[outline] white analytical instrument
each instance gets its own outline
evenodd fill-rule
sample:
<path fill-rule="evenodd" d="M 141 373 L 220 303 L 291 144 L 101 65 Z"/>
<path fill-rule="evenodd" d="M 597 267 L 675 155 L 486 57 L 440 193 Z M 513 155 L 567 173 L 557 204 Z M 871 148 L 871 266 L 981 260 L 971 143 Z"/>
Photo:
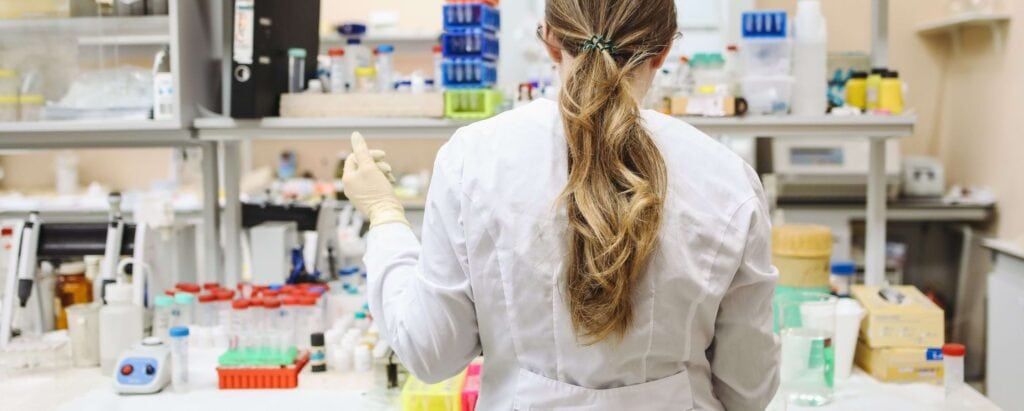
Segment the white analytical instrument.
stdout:
<path fill-rule="evenodd" d="M 150 394 L 158 392 L 170 383 L 171 375 L 170 348 L 159 339 L 154 337 L 150 337 L 137 344 L 120 356 L 114 371 L 114 390 L 120 394 Z"/>

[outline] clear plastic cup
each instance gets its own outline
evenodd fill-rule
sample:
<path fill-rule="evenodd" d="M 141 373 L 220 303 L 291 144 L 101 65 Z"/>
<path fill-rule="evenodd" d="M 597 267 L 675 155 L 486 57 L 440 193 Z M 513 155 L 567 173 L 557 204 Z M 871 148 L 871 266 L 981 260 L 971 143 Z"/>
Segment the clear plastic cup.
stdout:
<path fill-rule="evenodd" d="M 781 389 L 788 403 L 799 406 L 820 406 L 832 401 L 834 390 L 834 380 L 835 354 L 834 339 L 835 335 L 837 298 L 829 294 L 808 292 L 785 294 L 778 299 L 778 317 L 782 342 Z"/>
<path fill-rule="evenodd" d="M 72 362 L 75 367 L 95 367 L 100 364 L 99 347 L 99 304 L 78 304 L 67 307 L 68 329 L 71 344 L 72 356 Z"/>

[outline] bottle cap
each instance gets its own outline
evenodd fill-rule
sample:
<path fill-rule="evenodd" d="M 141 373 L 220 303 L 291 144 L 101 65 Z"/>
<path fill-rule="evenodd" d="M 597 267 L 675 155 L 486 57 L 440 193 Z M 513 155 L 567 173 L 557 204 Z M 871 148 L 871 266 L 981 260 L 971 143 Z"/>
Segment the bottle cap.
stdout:
<path fill-rule="evenodd" d="M 868 77 L 868 73 L 863 71 L 851 71 L 851 75 L 850 73 L 851 78 L 861 79 L 865 79 Z"/>
<path fill-rule="evenodd" d="M 316 298 L 311 296 L 301 296 L 303 297 L 299 297 L 300 304 L 306 306 L 312 306 L 316 305 Z"/>
<path fill-rule="evenodd" d="M 166 295 L 160 295 L 155 297 L 154 302 L 155 306 L 160 307 L 168 307 L 174 304 L 174 298 Z"/>
<path fill-rule="evenodd" d="M 340 35 L 345 36 L 360 36 L 365 34 L 367 30 L 367 26 L 365 24 L 353 23 L 348 23 L 337 26 L 337 31 Z"/>
<path fill-rule="evenodd" d="M 177 304 L 185 305 L 194 304 L 196 300 L 195 295 L 190 293 L 182 292 L 178 292 L 180 293 L 175 294 L 174 299 Z"/>
<path fill-rule="evenodd" d="M 233 299 L 235 293 L 231 290 L 216 290 L 215 295 L 219 301 L 229 301 Z"/>
<path fill-rule="evenodd" d="M 884 78 L 899 78 L 899 72 L 894 70 L 889 70 L 882 74 L 883 79 Z"/>
<path fill-rule="evenodd" d="M 130 303 L 132 299 L 132 293 L 133 289 L 130 284 L 114 283 L 106 284 L 106 292 L 105 297 L 108 303 Z"/>
<path fill-rule="evenodd" d="M 307 51 L 303 48 L 289 48 L 288 51 L 288 55 L 289 57 L 298 58 L 306 58 L 307 54 Z"/>
<path fill-rule="evenodd" d="M 966 352 L 966 347 L 961 344 L 945 344 L 942 349 L 944 356 L 957 357 L 963 357 Z"/>
<path fill-rule="evenodd" d="M 203 283 L 202 288 L 205 290 L 215 290 L 220 288 L 220 284 L 215 282 L 214 282 Z"/>
<path fill-rule="evenodd" d="M 871 75 L 881 75 L 887 72 L 889 70 L 885 68 L 879 68 L 875 67 L 877 68 L 872 68 L 870 72 Z"/>
<path fill-rule="evenodd" d="M 443 51 L 443 47 L 440 45 L 434 45 L 432 48 L 432 52 L 436 54 L 436 53 L 440 53 Z"/>
<path fill-rule="evenodd" d="M 60 265 L 57 271 L 57 274 L 62 275 L 80 275 L 84 274 L 86 270 L 86 266 L 84 262 L 70 262 L 68 263 L 64 263 Z"/>
<path fill-rule="evenodd" d="M 199 303 L 210 303 L 216 301 L 217 299 L 216 295 L 207 293 L 209 294 L 203 294 L 199 295 L 198 300 Z"/>
<path fill-rule="evenodd" d="M 250 306 L 257 307 L 257 306 L 261 306 L 263 305 L 263 301 L 262 297 L 254 296 L 249 301 Z"/>
<path fill-rule="evenodd" d="M 345 267 L 340 270 L 339 274 L 343 276 L 348 275 L 353 275 L 357 274 L 360 270 L 358 266 L 347 266 L 349 267 Z"/>
<path fill-rule="evenodd" d="M 248 308 L 250 303 L 249 300 L 243 299 L 237 299 L 239 300 L 234 300 L 232 303 L 232 308 L 236 310 L 243 310 Z"/>
<path fill-rule="evenodd" d="M 201 292 L 201 288 L 198 284 L 192 283 L 178 283 L 176 286 L 177 289 L 184 292 L 191 293 L 195 294 Z"/>
<path fill-rule="evenodd" d="M 267 289 L 269 290 L 265 290 L 260 293 L 261 296 L 267 298 L 276 298 L 280 293 L 279 291 L 271 289 Z"/>
<path fill-rule="evenodd" d="M 856 272 L 856 266 L 854 262 L 848 261 L 838 261 L 832 263 L 831 268 L 831 274 L 839 276 L 853 276 Z"/>
<path fill-rule="evenodd" d="M 324 346 L 325 342 L 324 334 L 319 332 L 318 332 L 311 334 L 311 345 L 315 347 L 320 347 Z"/>
<path fill-rule="evenodd" d="M 393 53 L 395 50 L 394 46 L 389 44 L 382 44 L 377 47 L 377 51 L 380 53 L 388 54 L 389 53 Z"/>
<path fill-rule="evenodd" d="M 275 298 L 271 299 L 265 299 L 263 302 L 263 307 L 269 309 L 276 309 L 281 307 L 281 301 Z"/>
<path fill-rule="evenodd" d="M 169 331 L 170 336 L 173 337 L 185 337 L 189 336 L 189 328 L 187 327 L 172 327 Z"/>
<path fill-rule="evenodd" d="M 362 44 L 362 40 L 359 38 L 348 38 L 346 42 L 347 45 L 360 45 Z"/>
<path fill-rule="evenodd" d="M 355 319 L 359 320 L 367 318 L 366 317 L 366 313 L 362 311 L 360 311 L 355 313 Z"/>
<path fill-rule="evenodd" d="M 345 55 L 345 53 L 344 49 L 340 48 L 332 48 L 328 50 L 328 55 L 332 57 L 341 57 Z"/>
<path fill-rule="evenodd" d="M 167 289 L 169 290 L 165 290 L 164 294 L 173 298 L 178 291 L 179 290 L 173 289 Z"/>
<path fill-rule="evenodd" d="M 289 295 L 289 296 L 284 297 L 282 300 L 282 304 L 286 306 L 293 306 L 300 305 L 301 303 L 299 298 L 294 296 Z"/>

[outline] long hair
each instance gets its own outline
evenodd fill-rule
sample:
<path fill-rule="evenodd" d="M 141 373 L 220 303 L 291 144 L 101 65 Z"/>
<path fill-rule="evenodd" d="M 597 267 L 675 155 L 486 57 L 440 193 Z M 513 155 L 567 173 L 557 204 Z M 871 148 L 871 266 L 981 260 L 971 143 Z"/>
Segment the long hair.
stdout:
<path fill-rule="evenodd" d="M 634 291 L 651 255 L 656 248 L 667 187 L 667 173 L 664 159 L 642 121 L 631 81 L 635 72 L 669 47 L 677 31 L 676 10 L 673 0 L 547 0 L 546 24 L 561 48 L 575 57 L 570 75 L 564 79 L 559 103 L 568 147 L 569 180 L 559 200 L 566 204 L 569 226 L 569 252 L 565 275 L 567 303 L 576 334 L 589 345 L 613 337 L 622 338 L 633 325 Z"/>

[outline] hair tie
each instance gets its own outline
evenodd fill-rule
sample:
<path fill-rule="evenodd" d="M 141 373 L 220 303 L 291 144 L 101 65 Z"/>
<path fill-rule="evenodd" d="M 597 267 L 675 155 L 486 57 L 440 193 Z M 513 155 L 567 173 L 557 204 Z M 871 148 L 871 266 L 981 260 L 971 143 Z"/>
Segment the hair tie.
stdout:
<path fill-rule="evenodd" d="M 605 52 L 606 51 L 614 55 L 617 46 L 610 40 L 602 36 L 595 35 L 584 42 L 581 48 L 583 52 L 594 50 Z"/>

